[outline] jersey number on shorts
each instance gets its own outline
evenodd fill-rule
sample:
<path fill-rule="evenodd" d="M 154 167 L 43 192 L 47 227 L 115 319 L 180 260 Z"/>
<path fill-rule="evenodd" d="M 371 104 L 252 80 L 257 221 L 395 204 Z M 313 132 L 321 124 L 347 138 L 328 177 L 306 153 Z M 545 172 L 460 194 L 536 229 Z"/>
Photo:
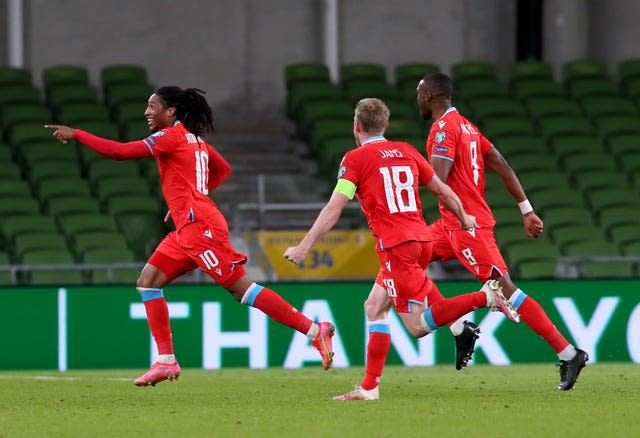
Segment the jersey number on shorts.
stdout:
<path fill-rule="evenodd" d="M 383 282 L 385 286 L 387 293 L 388 297 L 393 300 L 398 297 L 397 296 L 397 292 L 395 288 L 394 281 L 393 279 L 383 279 Z"/>
<path fill-rule="evenodd" d="M 469 145 L 470 149 L 471 167 L 472 167 L 474 183 L 477 187 L 479 178 L 480 170 L 477 159 L 478 159 L 477 154 L 478 154 L 477 149 L 477 141 L 470 141 Z"/>
<path fill-rule="evenodd" d="M 465 258 L 466 258 L 470 265 L 471 266 L 473 266 L 477 264 L 477 262 L 473 255 L 472 256 L 472 252 L 470 248 L 464 248 L 461 252 Z"/>
<path fill-rule="evenodd" d="M 206 151 L 199 151 L 195 151 L 195 156 L 196 164 L 195 162 L 196 176 L 196 189 L 200 192 L 206 195 L 208 194 L 208 155 Z"/>
<path fill-rule="evenodd" d="M 208 270 L 212 269 L 218 265 L 219 261 L 212 250 L 208 249 L 207 250 L 200 254 L 199 255 L 200 258 L 203 262 Z"/>
<path fill-rule="evenodd" d="M 407 212 L 413 212 L 417 211 L 417 206 L 414 187 L 413 189 L 414 178 L 410 166 L 393 166 L 389 167 L 382 167 L 378 169 L 382 175 L 387 203 L 390 213 Z M 403 192 L 406 193 L 403 197 Z"/>

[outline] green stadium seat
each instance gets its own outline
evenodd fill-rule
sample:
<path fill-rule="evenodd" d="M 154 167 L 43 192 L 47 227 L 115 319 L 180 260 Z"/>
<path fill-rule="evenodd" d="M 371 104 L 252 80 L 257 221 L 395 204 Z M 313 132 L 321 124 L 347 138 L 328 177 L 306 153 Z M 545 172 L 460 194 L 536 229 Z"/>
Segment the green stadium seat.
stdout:
<path fill-rule="evenodd" d="M 566 207 L 561 207 L 545 208 L 542 212 L 541 217 L 545 224 L 545 229 L 549 229 L 551 234 L 556 227 L 576 225 L 593 225 L 593 220 L 591 215 L 588 210 L 580 207 Z"/>
<path fill-rule="evenodd" d="M 146 106 L 145 102 L 125 102 L 115 107 L 113 111 L 113 115 L 114 119 L 118 124 L 122 125 L 128 122 L 138 122 L 142 121 L 146 122 L 144 115 L 145 110 Z"/>
<path fill-rule="evenodd" d="M 413 63 L 405 63 L 394 66 L 394 74 L 396 86 L 400 89 L 406 84 L 413 84 L 414 88 L 415 89 L 422 78 L 428 74 L 439 72 L 440 68 L 436 65 L 431 63 L 424 63 L 417 62 Z"/>
<path fill-rule="evenodd" d="M 618 189 L 628 189 L 628 183 L 624 175 L 617 171 L 613 170 L 593 169 L 595 170 L 586 170 L 582 172 L 578 172 L 573 175 L 573 179 L 575 184 L 582 193 L 603 188 Z"/>
<path fill-rule="evenodd" d="M 616 256 L 620 255 L 616 246 L 612 242 L 588 240 L 586 241 L 581 241 L 567 244 L 565 251 L 565 255 L 570 256 Z"/>
<path fill-rule="evenodd" d="M 91 184 L 97 184 L 99 180 L 112 177 L 120 177 L 131 178 L 139 175 L 139 170 L 135 162 L 131 161 L 117 161 L 107 159 L 103 160 L 97 160 L 91 163 L 88 174 Z"/>
<path fill-rule="evenodd" d="M 103 90 L 106 94 L 108 89 L 112 86 L 123 84 L 148 84 L 148 75 L 145 67 L 141 65 L 131 64 L 114 64 L 103 67 L 100 72 L 100 77 Z"/>
<path fill-rule="evenodd" d="M 582 116 L 582 111 L 577 101 L 562 97 L 539 97 L 535 96 L 527 99 L 526 104 L 529 114 L 536 120 L 546 117 L 555 116 Z"/>
<path fill-rule="evenodd" d="M 542 190 L 546 190 L 552 188 L 557 188 L 559 189 L 568 187 L 568 180 L 565 174 L 562 172 L 550 168 L 543 171 L 533 171 L 524 173 L 518 176 L 518 178 L 528 194 L 529 192 L 533 193 Z"/>
<path fill-rule="evenodd" d="M 621 247 L 632 242 L 640 242 L 640 233 L 638 233 L 638 229 L 637 224 L 621 224 L 616 226 L 611 227 L 608 232 L 613 242 Z"/>
<path fill-rule="evenodd" d="M 512 156 L 521 154 L 538 153 L 544 153 L 546 150 L 546 146 L 544 142 L 540 137 L 527 135 L 518 135 L 514 136 L 504 136 L 494 137 L 492 140 L 495 147 L 503 153 L 507 159 Z"/>
<path fill-rule="evenodd" d="M 581 225 L 576 224 L 572 225 L 554 227 L 551 233 L 554 243 L 559 246 L 562 251 L 569 246 L 577 242 L 598 241 L 602 242 L 606 241 L 603 230 L 596 226 L 583 224 Z"/>
<path fill-rule="evenodd" d="M 513 198 L 506 190 L 500 182 L 499 182 L 489 187 L 486 192 L 486 199 L 488 203 L 492 209 L 496 209 L 504 207 L 512 208 L 515 202 Z"/>
<path fill-rule="evenodd" d="M 533 79 L 550 81 L 554 81 L 554 74 L 552 65 L 550 63 L 539 61 L 530 60 L 528 61 L 521 61 L 512 63 L 508 69 L 509 82 L 514 84 L 523 80 L 529 80 Z"/>
<path fill-rule="evenodd" d="M 595 122 L 599 135 L 606 140 L 611 136 L 616 135 L 627 134 L 640 135 L 640 116 L 604 116 L 595 120 Z"/>
<path fill-rule="evenodd" d="M 400 140 L 404 138 L 413 138 L 422 136 L 426 138 L 426 132 L 424 132 L 423 126 L 414 118 L 409 119 L 395 118 L 393 116 L 389 122 L 389 127 L 385 133 L 385 137 L 391 140 Z"/>
<path fill-rule="evenodd" d="M 504 98 L 509 97 L 509 91 L 508 86 L 504 83 L 496 80 L 488 79 L 469 79 L 463 81 L 457 82 L 454 87 L 454 97 L 470 100 L 470 99 L 485 98 L 491 97 L 496 98 L 500 97 Z"/>
<path fill-rule="evenodd" d="M 108 106 L 113 109 L 124 103 L 143 103 L 147 102 L 149 98 L 156 90 L 149 84 L 118 84 L 110 87 L 105 95 L 105 100 Z"/>
<path fill-rule="evenodd" d="M 48 103 L 53 109 L 59 112 L 63 106 L 71 104 L 98 104 L 98 93 L 95 87 L 88 85 L 61 85 L 50 90 L 48 96 Z"/>
<path fill-rule="evenodd" d="M 41 104 L 16 104 L 5 107 L 2 111 L 2 126 L 8 129 L 17 124 L 25 122 L 36 122 L 43 124 L 52 121 L 52 115 L 50 110 L 45 106 Z"/>
<path fill-rule="evenodd" d="M 1 197 L 0 208 L 0 222 L 2 222 L 5 218 L 13 216 L 34 216 L 40 214 L 40 206 L 37 200 L 33 197 L 17 196 L 7 196 L 2 198 Z M 0 185 L 5 182 L 0 181 Z"/>
<path fill-rule="evenodd" d="M 555 167 L 552 161 L 550 161 L 548 156 L 534 152 L 534 153 L 514 155 L 508 160 L 511 166 L 516 172 L 518 174 L 533 171 L 538 171 L 553 170 Z"/>
<path fill-rule="evenodd" d="M 10 105 L 21 104 L 41 104 L 41 98 L 40 91 L 36 88 L 30 85 L 23 85 L 19 86 L 6 86 L 0 87 L 0 108 L 4 108 Z"/>
<path fill-rule="evenodd" d="M 75 235 L 82 233 L 93 232 L 116 232 L 117 228 L 114 220 L 111 216 L 82 213 L 55 218 L 57 221 L 61 229 L 67 238 L 73 239 Z"/>
<path fill-rule="evenodd" d="M 310 81 L 323 82 L 330 83 L 330 76 L 328 67 L 324 64 L 317 62 L 300 62 L 286 65 L 284 71 L 285 83 L 287 90 L 291 90 L 294 84 Z"/>
<path fill-rule="evenodd" d="M 128 122 L 123 125 L 121 135 L 124 142 L 139 140 L 149 137 L 152 133 L 146 120 L 140 120 Z"/>
<path fill-rule="evenodd" d="M 350 63 L 341 65 L 339 69 L 340 79 L 340 83 L 344 86 L 351 82 L 367 80 L 368 81 L 375 81 L 381 83 L 387 83 L 386 68 L 383 64 L 369 63 L 363 62 L 365 63 Z"/>
<path fill-rule="evenodd" d="M 65 161 L 70 164 L 78 165 L 78 157 L 75 147 L 62 145 L 52 138 L 48 140 L 35 143 L 29 143 L 20 148 L 16 151 L 20 162 L 25 166 L 30 168 L 41 163 L 60 161 Z"/>
<path fill-rule="evenodd" d="M 76 196 L 89 197 L 91 196 L 89 185 L 86 180 L 76 177 L 63 176 L 65 177 L 54 177 L 41 180 L 46 183 L 38 186 L 37 193 L 38 198 L 44 203 L 52 199 L 60 197 Z"/>
<path fill-rule="evenodd" d="M 569 93 L 575 98 L 580 100 L 589 97 L 599 96 L 606 97 L 615 97 L 619 96 L 619 89 L 617 84 L 607 79 L 576 79 L 569 84 Z"/>
<path fill-rule="evenodd" d="M 353 128 L 353 121 L 321 120 L 314 124 L 308 140 L 312 153 L 320 154 L 320 144 L 328 140 L 335 138 L 352 136 Z M 348 144 L 350 148 L 354 147 L 354 141 L 352 137 L 351 140 Z"/>
<path fill-rule="evenodd" d="M 503 206 L 494 206 L 491 202 L 492 212 L 496 222 L 496 228 L 501 230 L 505 227 L 511 227 L 515 226 L 520 228 L 521 233 L 524 234 L 522 215 L 512 197 L 511 200 L 511 204 Z M 497 187 L 497 189 L 490 192 L 492 195 L 497 191 L 506 192 L 506 188 L 502 187 Z"/>
<path fill-rule="evenodd" d="M 578 173 L 595 170 L 614 171 L 617 169 L 617 165 L 613 157 L 602 152 L 586 152 L 579 154 L 566 156 L 562 162 L 562 166 L 568 173 L 571 178 L 575 177 Z"/>
<path fill-rule="evenodd" d="M 551 116 L 542 118 L 538 122 L 539 126 L 543 136 L 549 141 L 550 141 L 559 136 L 586 135 L 593 135 L 594 130 L 588 119 L 583 117 L 575 116 Z"/>
<path fill-rule="evenodd" d="M 36 122 L 30 122 L 26 123 L 20 123 L 12 128 L 9 134 L 9 143 L 14 147 L 20 146 L 26 143 L 33 142 L 48 141 L 52 139 L 52 133 L 50 129 L 44 128 L 42 123 Z"/>
<path fill-rule="evenodd" d="M 640 78 L 640 58 L 634 58 L 630 59 L 626 59 L 618 62 L 618 78 L 620 82 L 624 84 L 626 82 L 631 79 Z"/>
<path fill-rule="evenodd" d="M 621 188 L 609 188 L 595 189 L 586 193 L 587 200 L 593 212 L 599 214 L 602 210 L 614 207 L 623 207 L 634 206 L 640 210 L 640 201 L 636 192 L 630 189 Z"/>
<path fill-rule="evenodd" d="M 599 222 L 602 228 L 606 230 L 607 232 L 613 228 L 622 225 L 633 224 L 637 225 L 637 221 L 638 211 L 636 207 L 628 206 L 621 206 L 617 207 L 613 207 L 604 209 L 599 213 Z"/>
<path fill-rule="evenodd" d="M 119 214 L 115 219 L 120 231 L 124 236 L 129 246 L 138 259 L 142 259 L 149 255 L 161 240 L 163 236 L 163 224 L 162 220 L 157 213 L 131 213 L 127 214 Z"/>
<path fill-rule="evenodd" d="M 511 116 L 526 117 L 527 113 L 521 102 L 512 98 L 499 97 L 501 98 L 478 98 L 471 100 L 469 104 L 475 119 L 481 121 L 488 117 L 503 116 Z"/>
<path fill-rule="evenodd" d="M 534 135 L 534 128 L 532 123 L 528 118 L 522 117 L 510 117 L 502 116 L 500 117 L 493 117 L 485 119 L 482 124 L 482 128 L 485 135 L 491 140 L 492 138 L 510 135 Z"/>
<path fill-rule="evenodd" d="M 519 223 L 506 224 L 502 223 L 497 223 L 495 230 L 495 235 L 498 243 L 503 252 L 506 251 L 509 246 L 513 244 L 525 242 L 531 239 L 525 233 L 521 217 Z"/>
<path fill-rule="evenodd" d="M 302 106 L 308 102 L 319 100 L 341 100 L 344 96 L 341 88 L 333 84 L 324 82 L 315 82 L 306 82 L 295 84 L 289 92 L 287 96 L 286 108 L 287 116 L 293 120 L 297 120 L 299 114 L 302 110 Z"/>
<path fill-rule="evenodd" d="M 640 134 L 635 135 L 631 134 L 622 134 L 620 135 L 612 135 L 607 138 L 607 143 L 606 150 L 612 153 L 619 158 L 623 158 L 627 153 L 631 152 L 635 152 L 640 150 Z"/>
<path fill-rule="evenodd" d="M 551 279 L 555 277 L 556 263 L 556 259 L 551 257 L 546 259 L 537 259 L 520 263 L 517 268 L 518 278 L 529 280 L 536 280 Z"/>
<path fill-rule="evenodd" d="M 6 159 L 10 159 L 10 157 L 6 157 L 4 161 L 0 161 L 0 179 L 3 185 L 5 180 L 16 180 L 21 178 L 21 168 L 16 164 L 10 161 L 6 161 Z"/>
<path fill-rule="evenodd" d="M 136 259 L 129 250 L 120 248 L 106 249 L 95 248 L 85 251 L 84 258 L 84 263 L 134 263 Z M 92 271 L 91 276 L 93 284 L 134 284 L 140 274 L 141 268 L 138 269 L 122 269 L 114 270 L 110 273 L 105 269 L 97 269 Z"/>
<path fill-rule="evenodd" d="M 627 256 L 636 256 L 636 257 L 640 256 L 640 242 L 632 242 L 623 246 L 623 254 Z"/>
<path fill-rule="evenodd" d="M 307 138 L 312 128 L 314 123 L 320 120 L 353 120 L 354 114 L 354 107 L 348 103 L 343 101 L 327 100 L 310 101 L 304 105 L 299 118 L 298 132 L 302 138 Z"/>
<path fill-rule="evenodd" d="M 69 196 L 60 196 L 46 199 L 45 208 L 49 215 L 57 218 L 58 217 L 84 213 L 93 214 L 99 214 L 100 210 L 99 205 L 95 198 L 88 196 L 71 195 Z"/>
<path fill-rule="evenodd" d="M 84 130 L 98 136 L 116 141 L 120 140 L 120 132 L 119 128 L 116 124 L 109 122 L 103 122 L 97 121 L 93 122 L 85 121 L 86 122 L 77 123 L 76 128 Z"/>
<path fill-rule="evenodd" d="M 15 259 L 21 260 L 24 256 L 30 252 L 41 250 L 54 250 L 64 252 L 68 251 L 66 240 L 61 235 L 36 232 L 37 233 L 26 233 L 13 237 L 12 242 L 12 252 Z"/>
<path fill-rule="evenodd" d="M 88 71 L 85 67 L 69 65 L 60 65 L 43 69 L 43 83 L 47 91 L 59 86 L 77 85 L 81 86 L 89 84 L 89 76 Z"/>
<path fill-rule="evenodd" d="M 539 190 L 529 195 L 529 197 L 536 209 L 544 211 L 545 209 L 565 206 L 581 208 L 585 208 L 585 204 L 579 192 L 566 187 L 549 187 L 543 190 Z"/>
<path fill-rule="evenodd" d="M 80 169 L 77 162 L 71 162 L 63 160 L 57 160 L 55 161 L 50 161 L 34 163 L 29 171 L 29 179 L 34 186 L 39 188 L 49 184 L 53 181 L 56 182 L 61 179 L 70 180 L 70 179 L 77 180 L 81 179 Z"/>
<path fill-rule="evenodd" d="M 2 220 L 0 224 L 3 234 L 7 240 L 11 240 L 16 236 L 37 232 L 49 234 L 58 234 L 58 230 L 54 221 L 51 217 L 38 214 L 33 216 L 27 215 L 7 217 Z"/>
<path fill-rule="evenodd" d="M 32 85 L 32 75 L 31 70 L 25 68 L 21 68 L 5 66 L 0 66 L 0 88 L 8 86 L 21 86 L 25 85 L 28 86 Z"/>
<path fill-rule="evenodd" d="M 638 110 L 632 100 L 619 97 L 589 97 L 582 99 L 581 103 L 584 108 L 587 115 L 593 119 L 596 119 L 603 116 L 616 115 L 625 115 L 638 116 Z"/>
<path fill-rule="evenodd" d="M 453 64 L 451 67 L 451 74 L 454 82 L 458 82 L 471 79 L 490 79 L 497 80 L 497 71 L 495 65 L 479 61 L 461 61 Z"/>
<path fill-rule="evenodd" d="M 64 124 L 73 126 L 83 122 L 110 122 L 110 117 L 108 109 L 104 105 L 92 103 L 78 103 L 76 104 L 66 104 L 59 109 L 58 116 L 58 121 Z"/>
<path fill-rule="evenodd" d="M 625 95 L 630 98 L 637 99 L 640 97 L 640 78 L 631 78 L 625 82 L 622 92 L 622 95 Z M 1 106 L 1 101 L 0 104 Z"/>
<path fill-rule="evenodd" d="M 509 266 L 513 269 L 517 270 L 520 265 L 525 262 L 544 260 L 556 259 L 560 254 L 558 247 L 547 240 L 541 239 L 530 239 L 526 242 L 514 243 L 510 245 L 506 254 Z"/>
<path fill-rule="evenodd" d="M 11 272 L 7 271 L 0 271 L 0 285 L 6 286 L 15 284 L 12 278 Z M 0 251 L 0 265 L 8 265 L 12 264 L 9 254 L 3 251 Z"/>
<path fill-rule="evenodd" d="M 576 60 L 567 62 L 562 65 L 562 74 L 563 82 L 567 84 L 578 79 L 589 79 L 593 78 L 600 79 L 609 79 L 608 69 L 605 63 L 603 62 L 587 60 Z"/>
<path fill-rule="evenodd" d="M 609 278 L 631 278 L 635 276 L 632 263 L 628 262 L 610 262 L 606 263 L 585 263 L 582 275 L 583 274 L 585 278 L 602 279 Z"/>
<path fill-rule="evenodd" d="M 22 180 L 5 180 L 1 186 L 0 184 L 0 198 L 9 198 L 22 196 L 25 197 L 31 197 L 31 191 L 28 184 Z"/>
<path fill-rule="evenodd" d="M 602 151 L 602 146 L 603 144 L 601 140 L 591 135 L 581 134 L 583 135 L 571 135 L 558 137 L 554 137 L 550 142 L 551 148 L 554 152 L 556 157 L 560 160 L 562 160 L 569 156 L 583 154 L 581 153 L 589 152 L 593 153 Z"/>
<path fill-rule="evenodd" d="M 631 152 L 622 157 L 620 157 L 620 161 L 623 169 L 628 174 L 632 175 L 640 170 L 640 150 L 632 153 Z"/>
<path fill-rule="evenodd" d="M 60 286 L 82 284 L 86 282 L 81 272 L 71 268 L 69 269 L 57 269 L 50 271 L 34 271 L 29 274 L 26 282 L 33 285 L 47 285 Z M 75 262 L 71 253 L 54 250 L 41 250 L 27 253 L 23 258 L 22 262 L 29 265 L 50 264 L 70 264 Z"/>
<path fill-rule="evenodd" d="M 385 83 L 367 80 L 366 81 L 354 80 L 344 85 L 345 96 L 355 105 L 360 100 L 366 98 L 377 98 L 383 101 L 394 99 L 398 100 L 401 99 L 401 94 L 395 86 Z"/>
<path fill-rule="evenodd" d="M 565 97 L 566 93 L 565 89 L 557 83 L 546 80 L 533 79 L 529 80 L 522 80 L 512 85 L 514 95 L 521 99 L 525 100 L 534 97 Z"/>
<path fill-rule="evenodd" d="M 105 251 L 117 250 L 123 252 L 128 252 L 129 250 L 122 234 L 118 232 L 90 232 L 86 233 L 78 234 L 73 237 L 73 247 L 77 255 L 80 256 L 80 259 L 85 260 L 84 255 L 90 250 L 101 250 Z"/>
<path fill-rule="evenodd" d="M 142 177 L 138 175 L 121 175 L 123 176 L 107 177 L 101 178 L 95 181 L 95 191 L 100 202 L 106 203 L 112 196 L 133 195 L 145 197 L 149 197 L 150 191 L 147 181 Z"/>
<path fill-rule="evenodd" d="M 333 177 L 337 174 L 339 162 L 344 154 L 349 150 L 355 148 L 355 143 L 353 137 L 345 136 L 337 136 L 328 139 L 321 142 L 317 151 L 318 161 L 318 171 L 320 175 Z"/>

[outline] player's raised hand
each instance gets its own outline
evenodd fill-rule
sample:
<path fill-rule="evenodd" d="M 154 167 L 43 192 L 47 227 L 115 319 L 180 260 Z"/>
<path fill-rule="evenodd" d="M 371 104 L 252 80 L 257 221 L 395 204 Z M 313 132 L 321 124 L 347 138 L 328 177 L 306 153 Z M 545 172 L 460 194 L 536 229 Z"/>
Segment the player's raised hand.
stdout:
<path fill-rule="evenodd" d="M 538 238 L 542 234 L 543 230 L 543 222 L 534 212 L 530 212 L 523 217 L 524 223 L 524 227 L 527 235 L 532 238 Z"/>
<path fill-rule="evenodd" d="M 68 143 L 68 141 L 73 140 L 73 129 L 67 126 L 61 125 L 44 125 L 45 128 L 52 129 L 54 130 L 53 135 L 57 140 L 63 143 Z"/>
<path fill-rule="evenodd" d="M 284 258 L 296 264 L 300 263 L 304 260 L 306 256 L 306 252 L 299 247 L 301 246 L 296 246 L 294 247 L 288 247 L 284 254 Z"/>

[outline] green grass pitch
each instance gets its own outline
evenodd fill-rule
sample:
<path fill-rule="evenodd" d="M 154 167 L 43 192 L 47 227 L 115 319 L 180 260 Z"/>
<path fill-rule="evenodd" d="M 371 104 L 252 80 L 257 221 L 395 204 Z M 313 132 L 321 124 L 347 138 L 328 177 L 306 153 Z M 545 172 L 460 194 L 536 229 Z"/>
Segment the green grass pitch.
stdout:
<path fill-rule="evenodd" d="M 388 367 L 385 372 L 379 402 L 335 402 L 330 397 L 346 391 L 362 376 L 362 368 L 334 369 L 324 372 L 318 368 L 253 370 L 247 369 L 228 369 L 217 371 L 186 369 L 178 382 L 163 382 L 154 387 L 138 388 L 131 381 L 143 370 L 74 371 L 65 373 L 45 372 L 0 372 L 0 437 L 140 437 L 144 436 L 205 437 L 322 437 L 341 436 L 364 437 L 452 437 L 457 436 L 486 437 L 585 437 L 640 436 L 640 366 L 632 364 L 595 364 L 584 369 L 574 391 L 560 393 L 555 391 L 559 373 L 553 365 L 515 365 L 504 367 L 477 365 L 458 372 L 451 366 L 420 368 Z"/>

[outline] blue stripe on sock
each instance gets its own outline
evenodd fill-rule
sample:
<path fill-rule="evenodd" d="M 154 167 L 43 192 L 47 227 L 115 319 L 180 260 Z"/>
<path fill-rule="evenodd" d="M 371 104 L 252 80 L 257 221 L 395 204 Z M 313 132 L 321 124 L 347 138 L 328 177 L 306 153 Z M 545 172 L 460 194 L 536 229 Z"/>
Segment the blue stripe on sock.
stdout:
<path fill-rule="evenodd" d="M 527 295 L 523 292 L 521 290 L 519 295 L 513 304 L 513 306 L 516 310 L 519 309 L 519 308 L 523 302 L 527 297 Z"/>
<path fill-rule="evenodd" d="M 247 298 L 246 304 L 253 307 L 255 301 L 258 295 L 263 289 L 264 287 L 257 284 L 255 286 L 250 292 Z"/>
<path fill-rule="evenodd" d="M 140 291 L 141 298 L 143 302 L 144 302 L 159 298 L 163 298 L 163 289 L 148 289 Z"/>
<path fill-rule="evenodd" d="M 429 307 L 423 312 L 423 316 L 426 323 L 431 330 L 436 330 L 438 327 L 434 320 L 432 316 L 431 308 Z"/>
<path fill-rule="evenodd" d="M 373 325 L 369 325 L 368 330 L 369 334 L 374 332 L 379 333 L 390 334 L 389 324 L 371 324 Z"/>

